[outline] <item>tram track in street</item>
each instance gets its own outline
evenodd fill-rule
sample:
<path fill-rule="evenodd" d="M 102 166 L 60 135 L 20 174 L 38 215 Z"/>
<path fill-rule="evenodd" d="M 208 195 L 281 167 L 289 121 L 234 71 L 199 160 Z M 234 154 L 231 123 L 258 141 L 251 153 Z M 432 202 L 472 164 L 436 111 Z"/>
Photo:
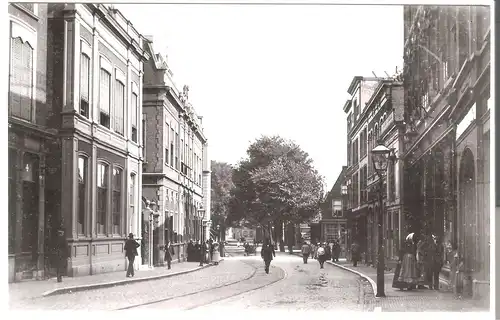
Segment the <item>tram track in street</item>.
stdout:
<path fill-rule="evenodd" d="M 243 263 L 249 266 L 253 269 L 249 276 L 239 280 L 194 292 L 189 293 L 173 297 L 166 298 L 128 306 L 116 309 L 114 311 L 133 309 L 162 303 L 174 300 L 197 295 L 203 293 L 229 287 L 234 287 L 239 284 L 243 283 L 255 277 L 259 267 L 257 267 L 251 263 L 246 262 L 243 260 L 239 260 Z M 202 307 L 229 299 L 260 289 L 270 286 L 282 280 L 286 279 L 287 275 L 286 271 L 279 267 L 274 267 L 282 271 L 282 276 L 277 279 L 267 283 L 237 293 L 232 295 L 214 299 L 207 302 L 194 305 L 187 308 L 183 308 L 183 310 L 191 310 Z M 230 253 L 225 253 L 229 256 L 235 256 L 234 254 Z M 224 261 L 220 262 L 224 264 Z"/>

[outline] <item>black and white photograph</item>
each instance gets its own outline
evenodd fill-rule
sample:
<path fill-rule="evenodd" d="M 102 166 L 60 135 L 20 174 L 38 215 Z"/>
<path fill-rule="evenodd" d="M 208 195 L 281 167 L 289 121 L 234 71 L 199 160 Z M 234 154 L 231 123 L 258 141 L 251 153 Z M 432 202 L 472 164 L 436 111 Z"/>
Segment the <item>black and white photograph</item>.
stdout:
<path fill-rule="evenodd" d="M 8 251 L 8 310 L 12 312 L 35 311 L 161 311 L 166 318 L 180 312 L 221 312 L 214 318 L 244 317 L 246 312 L 303 312 L 312 318 L 318 312 L 390 313 L 395 312 L 467 312 L 487 316 L 495 310 L 490 283 L 494 278 L 494 191 L 494 153 L 490 119 L 494 114 L 491 69 L 493 1 L 451 5 L 445 2 L 403 3 L 312 1 L 226 1 L 194 0 L 163 3 L 115 2 L 9 2 L 4 37 L 4 59 L 8 59 L 7 157 Z"/>

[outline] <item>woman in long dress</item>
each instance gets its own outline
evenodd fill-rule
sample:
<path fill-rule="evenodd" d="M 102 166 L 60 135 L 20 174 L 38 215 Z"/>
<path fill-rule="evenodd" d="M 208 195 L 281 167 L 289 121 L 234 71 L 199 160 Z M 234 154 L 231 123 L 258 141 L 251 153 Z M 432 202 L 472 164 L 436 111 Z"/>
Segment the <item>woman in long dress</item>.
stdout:
<path fill-rule="evenodd" d="M 400 261 L 401 265 L 399 277 L 397 278 L 397 282 L 393 286 L 403 289 L 411 290 L 415 288 L 418 279 L 417 270 L 417 265 L 414 253 L 413 240 L 406 240 L 404 247 L 400 255 Z"/>

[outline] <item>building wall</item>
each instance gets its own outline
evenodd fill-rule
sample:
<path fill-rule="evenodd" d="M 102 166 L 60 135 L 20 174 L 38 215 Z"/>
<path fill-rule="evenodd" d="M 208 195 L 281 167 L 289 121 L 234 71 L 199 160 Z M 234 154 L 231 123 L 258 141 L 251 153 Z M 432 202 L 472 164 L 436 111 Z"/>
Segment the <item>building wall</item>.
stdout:
<path fill-rule="evenodd" d="M 183 243 L 189 240 L 199 240 L 202 236 L 202 223 L 198 213 L 204 202 L 202 168 L 203 149 L 206 144 L 206 139 L 202 131 L 201 123 L 188 100 L 189 90 L 186 86 L 182 92 L 178 90 L 172 79 L 172 74 L 167 63 L 166 58 L 154 52 L 152 36 L 144 46 L 152 56 L 145 65 L 144 109 L 145 115 L 148 119 L 146 132 L 148 143 L 146 149 L 147 164 L 144 173 L 144 195 L 148 200 L 152 199 L 159 203 L 159 214 L 156 239 L 157 245 L 161 248 L 156 264 L 163 264 L 163 247 L 168 239 L 175 244 Z"/>
<path fill-rule="evenodd" d="M 406 6 L 405 11 L 405 75 L 408 86 L 405 90 L 407 105 L 405 115 L 408 126 L 407 160 L 408 166 L 407 176 L 415 175 L 418 171 L 424 175 L 419 188 L 423 195 L 421 205 L 409 202 L 408 210 L 411 216 L 416 216 L 419 211 L 423 212 L 420 224 L 416 223 L 415 230 L 430 230 L 443 238 L 447 253 L 443 275 L 454 286 L 455 267 L 459 262 L 452 258 L 458 248 L 458 255 L 464 259 L 466 273 L 473 278 L 475 288 L 464 288 L 466 293 L 489 294 L 489 232 L 478 232 L 478 230 L 489 230 L 489 181 L 484 177 L 488 172 L 485 166 L 489 160 L 489 111 L 487 102 L 489 98 L 489 73 L 490 57 L 489 50 L 490 10 L 484 6 L 440 7 Z M 429 58 L 429 52 L 419 51 L 409 39 L 412 34 L 423 35 L 410 26 L 418 21 L 422 24 L 426 19 L 431 21 L 429 37 L 425 38 L 430 52 L 442 52 L 439 63 L 428 72 L 417 72 L 425 67 L 412 57 Z M 419 91 L 414 84 L 422 81 L 418 75 L 431 84 Z M 441 193 L 444 200 L 437 199 L 436 192 Z M 407 181 L 408 189 L 412 189 L 412 181 Z M 429 97 L 421 102 L 417 97 Z M 435 161 L 437 155 L 442 163 Z"/>
<path fill-rule="evenodd" d="M 9 100 L 8 104 L 9 188 L 8 256 L 9 266 L 8 280 L 11 282 L 25 278 L 41 279 L 45 276 L 46 264 L 50 256 L 50 232 L 45 222 L 50 220 L 50 207 L 45 200 L 49 171 L 47 165 L 49 149 L 53 143 L 57 143 L 55 134 L 48 126 L 47 120 L 52 112 L 52 104 L 47 99 L 47 34 L 47 4 L 11 3 L 8 7 L 9 37 L 8 45 L 9 69 Z M 17 76 L 20 72 L 31 77 L 31 87 L 24 87 Z M 16 58 L 21 51 L 30 54 L 29 66 L 25 55 L 23 59 Z"/>
<path fill-rule="evenodd" d="M 61 157 L 60 208 L 62 223 L 66 231 L 71 254 L 68 266 L 68 275 L 75 276 L 122 270 L 126 267 L 123 249 L 128 233 L 141 236 L 141 217 L 139 213 L 141 201 L 142 150 L 142 65 L 145 55 L 140 46 L 144 38 L 130 26 L 119 21 L 124 20 L 120 13 L 101 5 L 71 4 L 66 5 L 50 4 L 49 34 L 51 39 L 49 69 L 53 69 L 51 77 L 52 102 L 56 111 L 51 121 L 59 130 L 61 138 Z M 101 124 L 101 68 L 110 73 L 110 85 L 109 129 Z M 104 228 L 100 227 L 98 195 L 98 167 L 101 163 L 109 166 L 106 178 L 108 185 L 105 201 Z M 81 58 L 85 54 L 89 60 L 88 108 L 83 108 L 82 73 Z M 86 163 L 82 197 L 79 201 L 79 158 L 85 159 Z M 134 94 L 137 98 L 136 113 L 136 137 L 132 137 L 132 99 Z M 123 107 L 117 106 L 116 81 L 123 83 Z M 121 170 L 121 178 L 113 189 L 113 170 Z M 113 195 L 119 195 L 112 190 L 120 191 L 120 202 L 113 202 Z M 122 132 L 118 132 L 117 123 L 122 123 Z M 132 176 L 135 176 L 135 186 L 131 188 Z M 81 208 L 79 202 L 85 203 Z"/>

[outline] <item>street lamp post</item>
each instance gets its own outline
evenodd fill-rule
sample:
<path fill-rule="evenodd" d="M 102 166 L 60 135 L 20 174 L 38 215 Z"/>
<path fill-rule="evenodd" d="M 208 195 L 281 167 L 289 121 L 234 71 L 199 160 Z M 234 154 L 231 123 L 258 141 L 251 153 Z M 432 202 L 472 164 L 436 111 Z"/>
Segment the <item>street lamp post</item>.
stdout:
<path fill-rule="evenodd" d="M 152 202 L 149 202 L 149 214 L 150 212 L 149 219 L 149 232 L 148 236 L 149 240 L 149 262 L 149 266 L 151 269 L 154 265 L 154 251 L 153 253 L 154 248 L 153 239 L 154 239 L 153 235 L 153 231 L 155 223 L 155 218 L 159 215 L 156 211 L 156 204 L 154 201 L 150 201 Z"/>
<path fill-rule="evenodd" d="M 378 141 L 378 145 L 371 151 L 374 168 L 379 178 L 379 182 L 378 199 L 379 203 L 378 220 L 378 253 L 377 276 L 377 290 L 376 297 L 385 297 L 384 282 L 385 259 L 383 237 L 383 185 L 384 173 L 386 173 L 388 165 L 388 157 L 391 151 L 391 150 Z"/>
<path fill-rule="evenodd" d="M 200 265 L 198 266 L 203 266 L 203 262 L 205 251 L 204 253 L 204 248 L 203 229 L 203 221 L 205 210 L 201 204 L 199 208 L 198 207 L 198 212 L 200 220 Z"/>

